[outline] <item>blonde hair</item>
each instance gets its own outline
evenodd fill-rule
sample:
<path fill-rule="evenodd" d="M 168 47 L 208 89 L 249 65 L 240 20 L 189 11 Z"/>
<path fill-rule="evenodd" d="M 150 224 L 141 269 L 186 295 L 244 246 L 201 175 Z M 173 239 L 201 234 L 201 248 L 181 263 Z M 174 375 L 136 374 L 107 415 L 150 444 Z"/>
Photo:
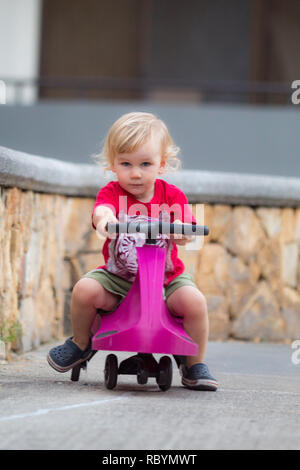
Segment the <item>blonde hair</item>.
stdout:
<path fill-rule="evenodd" d="M 164 122 L 151 113 L 141 112 L 131 112 L 120 117 L 110 128 L 106 137 L 102 151 L 99 155 L 95 155 L 93 159 L 96 163 L 100 164 L 105 172 L 111 167 L 117 154 L 128 153 L 134 152 L 147 141 L 150 137 L 160 138 L 161 144 L 161 154 L 166 162 L 165 170 L 177 170 L 181 166 L 181 162 L 177 156 L 180 150 L 174 143 Z"/>

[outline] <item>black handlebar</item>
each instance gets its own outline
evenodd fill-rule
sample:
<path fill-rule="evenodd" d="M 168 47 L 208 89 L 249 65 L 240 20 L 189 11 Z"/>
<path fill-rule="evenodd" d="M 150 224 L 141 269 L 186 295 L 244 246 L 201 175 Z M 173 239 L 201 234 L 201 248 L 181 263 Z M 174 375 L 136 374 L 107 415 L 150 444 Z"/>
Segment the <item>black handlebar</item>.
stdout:
<path fill-rule="evenodd" d="M 166 222 L 157 221 L 153 221 L 139 222 L 132 221 L 130 222 L 108 223 L 107 222 L 106 229 L 109 234 L 116 233 L 142 233 L 146 234 L 149 238 L 153 238 L 159 234 L 175 234 L 194 235 L 199 236 L 203 235 L 205 236 L 209 234 L 209 227 L 204 225 L 182 224 L 177 224 Z"/>

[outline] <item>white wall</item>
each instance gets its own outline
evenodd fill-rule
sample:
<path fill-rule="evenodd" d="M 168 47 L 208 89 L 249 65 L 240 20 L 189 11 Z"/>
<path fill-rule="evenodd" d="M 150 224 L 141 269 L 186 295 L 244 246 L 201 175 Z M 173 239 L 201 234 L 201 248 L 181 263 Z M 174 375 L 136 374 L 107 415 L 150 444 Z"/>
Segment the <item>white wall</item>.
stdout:
<path fill-rule="evenodd" d="M 5 78 L 34 78 L 38 76 L 39 62 L 40 30 L 42 0 L 0 0 L 0 79 L 5 82 Z M 7 104 L 14 103 L 16 98 L 14 91 L 11 87 L 4 88 L 3 83 L 0 86 L 0 102 L 6 101 Z M 22 94 L 21 100 L 22 104 L 28 104 L 34 102 L 36 94 L 35 90 L 29 87 Z"/>

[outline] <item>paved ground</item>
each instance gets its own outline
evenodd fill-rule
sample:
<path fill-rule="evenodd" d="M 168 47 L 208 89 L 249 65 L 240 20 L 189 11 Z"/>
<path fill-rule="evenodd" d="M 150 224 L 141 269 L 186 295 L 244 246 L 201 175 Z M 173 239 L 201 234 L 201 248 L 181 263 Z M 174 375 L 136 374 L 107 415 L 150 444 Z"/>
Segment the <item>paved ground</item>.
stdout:
<path fill-rule="evenodd" d="M 259 344 L 236 342 L 219 343 L 213 342 L 208 345 L 207 362 L 214 376 L 219 380 L 220 386 L 218 392 L 195 392 L 183 388 L 174 362 L 174 374 L 172 388 L 165 392 L 160 391 L 154 379 L 149 379 L 148 385 L 138 385 L 133 376 L 121 376 L 117 388 L 111 392 L 103 386 L 103 370 L 106 353 L 97 353 L 90 363 L 87 374 L 83 373 L 78 383 L 70 382 L 70 373 L 60 374 L 49 367 L 45 359 L 48 349 L 57 343 L 41 347 L 36 351 L 25 354 L 6 365 L 0 365 L 0 449 L 94 449 L 98 450 L 157 449 L 164 450 L 237 449 L 300 449 L 300 364 L 296 365 L 291 360 L 293 351 L 289 345 Z M 119 360 L 129 356 L 125 353 L 118 353 Z"/>

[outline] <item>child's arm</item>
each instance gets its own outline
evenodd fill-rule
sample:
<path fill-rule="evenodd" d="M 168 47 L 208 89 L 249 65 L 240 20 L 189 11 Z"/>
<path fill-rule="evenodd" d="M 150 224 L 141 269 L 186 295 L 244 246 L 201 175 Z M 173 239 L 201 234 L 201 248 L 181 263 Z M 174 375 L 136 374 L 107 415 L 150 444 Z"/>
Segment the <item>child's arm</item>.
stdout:
<path fill-rule="evenodd" d="M 93 223 L 96 228 L 97 232 L 103 237 L 105 238 L 109 237 L 110 238 L 114 238 L 114 234 L 109 234 L 105 229 L 107 223 L 119 223 L 118 219 L 115 216 L 112 210 L 108 207 L 103 205 L 98 205 L 100 206 L 97 206 L 94 212 L 93 219 Z"/>

